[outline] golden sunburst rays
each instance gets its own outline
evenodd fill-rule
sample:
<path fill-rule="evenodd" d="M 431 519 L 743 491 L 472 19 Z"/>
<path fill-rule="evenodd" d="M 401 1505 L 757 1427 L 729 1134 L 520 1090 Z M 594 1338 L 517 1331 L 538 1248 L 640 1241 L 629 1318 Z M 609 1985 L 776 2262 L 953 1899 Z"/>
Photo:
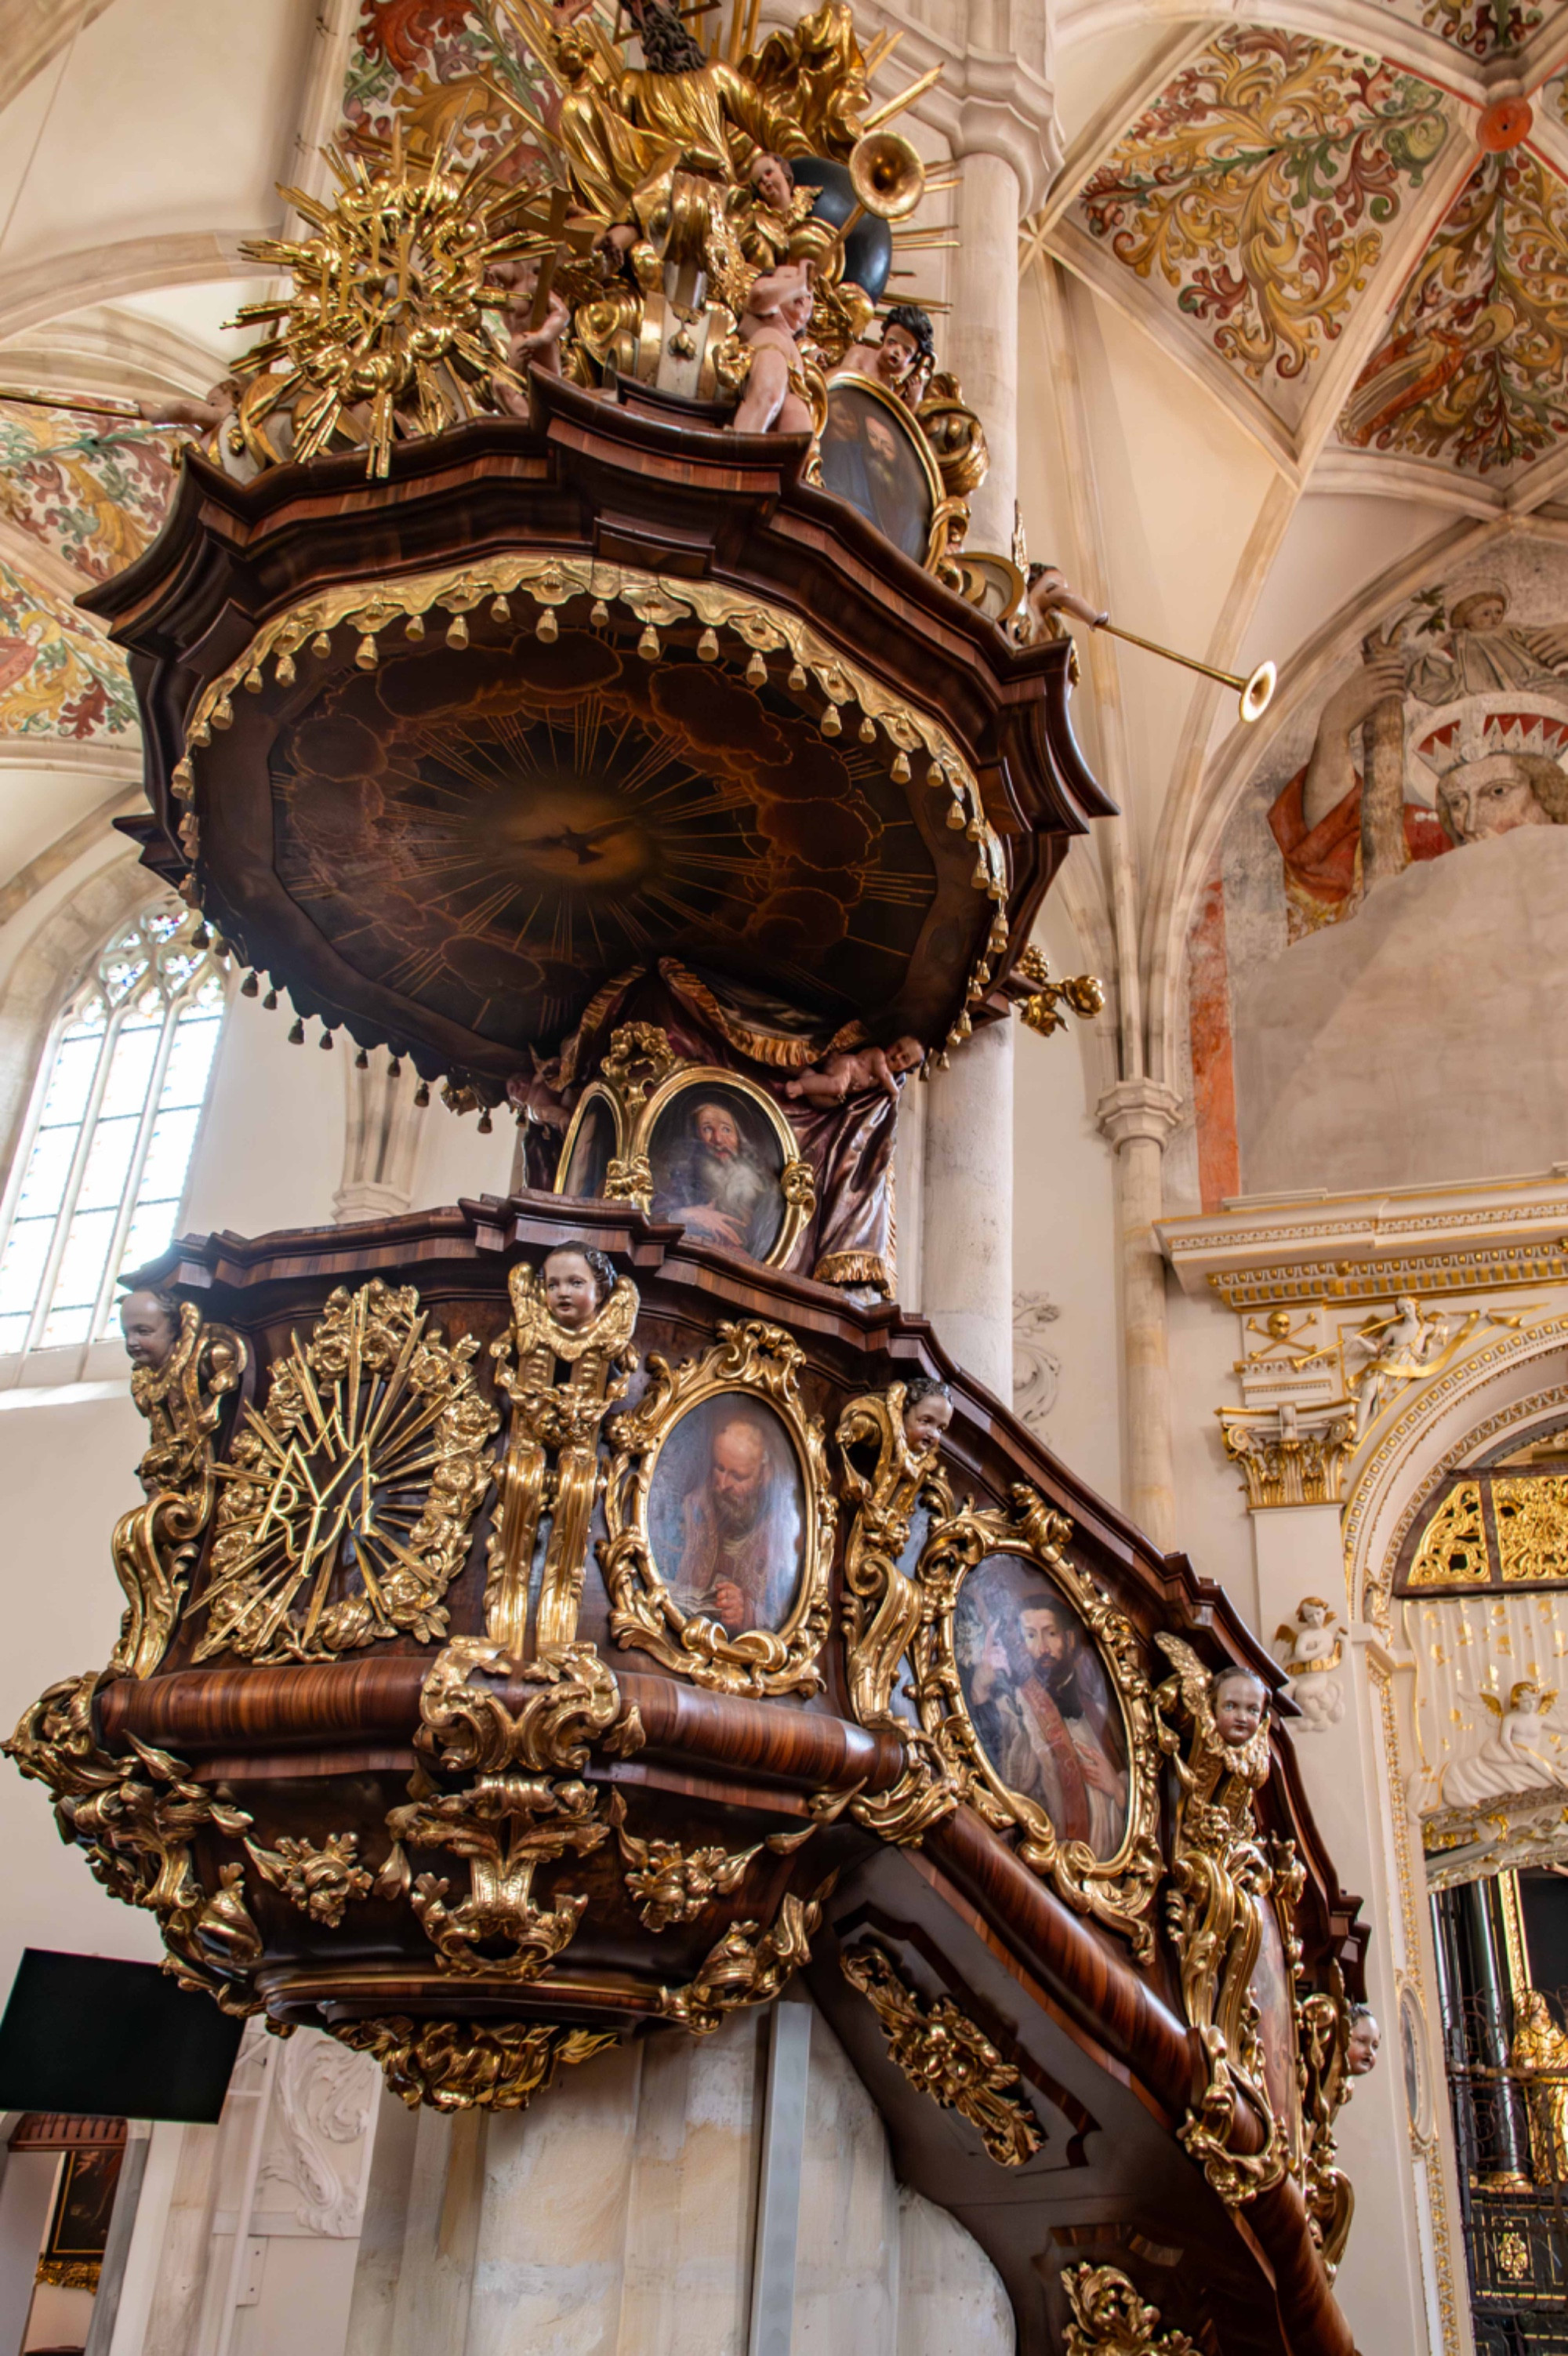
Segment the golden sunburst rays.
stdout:
<path fill-rule="evenodd" d="M 457 161 L 452 134 L 435 148 L 411 153 L 395 122 L 390 149 L 373 163 L 335 144 L 323 151 L 340 186 L 331 205 L 292 187 L 282 191 L 312 230 L 306 238 L 249 241 L 242 253 L 294 281 L 287 295 L 242 305 L 233 325 L 270 320 L 274 330 L 237 365 L 251 379 L 241 406 L 241 426 L 250 442 L 281 412 L 291 419 L 289 457 L 306 461 L 339 439 L 367 445 L 367 475 L 385 477 L 397 421 L 428 434 L 482 412 L 481 390 L 494 374 L 519 385 L 490 338 L 486 315 L 504 308 L 510 293 L 487 276 L 498 262 L 552 252 L 547 192 L 539 183 L 504 184 L 496 168 L 517 146 L 464 166 Z"/>

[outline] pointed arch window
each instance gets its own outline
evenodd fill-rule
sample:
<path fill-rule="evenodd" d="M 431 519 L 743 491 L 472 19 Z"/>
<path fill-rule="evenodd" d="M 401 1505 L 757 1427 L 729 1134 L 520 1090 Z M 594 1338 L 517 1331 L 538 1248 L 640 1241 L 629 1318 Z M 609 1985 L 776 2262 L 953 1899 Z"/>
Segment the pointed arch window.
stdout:
<path fill-rule="evenodd" d="M 85 1344 L 113 1331 L 120 1275 L 160 1253 L 175 1233 L 225 1013 L 225 981 L 209 951 L 193 945 L 198 918 L 166 902 L 115 930 L 54 1027 L 0 1214 L 0 1354 Z"/>

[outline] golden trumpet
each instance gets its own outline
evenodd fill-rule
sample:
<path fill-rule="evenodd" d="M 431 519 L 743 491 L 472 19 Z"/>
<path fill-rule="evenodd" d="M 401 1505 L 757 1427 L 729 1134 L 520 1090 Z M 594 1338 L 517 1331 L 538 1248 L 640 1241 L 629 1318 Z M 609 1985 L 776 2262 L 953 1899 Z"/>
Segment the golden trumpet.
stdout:
<path fill-rule="evenodd" d="M 925 167 L 913 144 L 892 131 L 873 131 L 859 138 L 852 150 L 848 166 L 858 209 L 845 225 L 844 234 L 863 212 L 891 221 L 904 219 L 918 208 L 925 193 Z"/>
<path fill-rule="evenodd" d="M 1262 717 L 1272 701 L 1277 679 L 1276 665 L 1272 661 L 1262 662 L 1247 679 L 1217 668 L 1126 630 L 1101 616 L 1092 625 L 1117 637 L 1197 672 L 1238 691 L 1240 721 L 1251 725 Z"/>

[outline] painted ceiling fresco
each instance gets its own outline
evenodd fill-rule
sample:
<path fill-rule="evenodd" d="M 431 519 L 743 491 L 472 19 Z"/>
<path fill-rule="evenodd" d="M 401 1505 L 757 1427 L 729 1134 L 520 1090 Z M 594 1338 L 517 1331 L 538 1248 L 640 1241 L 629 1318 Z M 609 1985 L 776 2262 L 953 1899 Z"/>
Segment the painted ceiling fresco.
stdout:
<path fill-rule="evenodd" d="M 1477 59 L 1487 59 L 1521 47 L 1543 22 L 1543 8 L 1522 0 L 1379 0 L 1391 14 L 1436 35 L 1460 50 Z"/>
<path fill-rule="evenodd" d="M 12 529 L 11 545 L 32 541 L 90 580 L 101 580 L 132 561 L 156 533 L 178 478 L 170 456 L 176 436 L 150 434 L 144 426 L 125 431 L 65 412 L 0 402 L 0 517 Z M 123 659 L 63 599 L 30 577 L 17 550 L 17 565 L 0 564 L 0 737 L 112 739 L 135 734 L 134 704 Z"/>
<path fill-rule="evenodd" d="M 501 10 L 489 0 L 363 0 L 343 85 L 344 126 L 379 137 L 390 136 L 394 116 L 438 139 L 457 124 L 466 124 L 468 153 L 490 152 L 513 133 L 513 104 L 536 116 L 549 112 L 552 88 Z M 519 150 L 519 167 L 534 150 Z"/>
<path fill-rule="evenodd" d="M 1362 369 L 1339 421 L 1339 440 L 1349 446 L 1443 462 L 1466 474 L 1506 483 L 1568 436 L 1563 373 L 1568 363 L 1568 188 L 1534 155 L 1523 149 L 1482 159 L 1443 222 L 1399 300 L 1384 337 Z"/>
<path fill-rule="evenodd" d="M 170 454 L 177 436 L 151 434 L 143 425 L 121 432 L 108 423 L 96 432 L 88 417 L 0 402 L 0 514 L 91 580 L 101 580 L 130 562 L 155 536 L 172 498 L 177 476 Z"/>
<path fill-rule="evenodd" d="M 1224 31 L 1160 93 L 1079 192 L 1071 218 L 1134 275 L 1166 289 L 1166 299 L 1284 415 L 1299 414 L 1310 369 L 1335 340 L 1383 252 L 1385 236 L 1451 135 L 1439 91 L 1391 64 L 1272 27 L 1251 27 Z"/>
<path fill-rule="evenodd" d="M 1483 105 L 1479 95 L 1441 91 L 1396 54 L 1373 56 L 1257 24 L 1216 32 L 1086 171 L 1044 240 L 1066 262 L 1163 315 L 1163 337 L 1187 336 L 1215 361 L 1254 422 L 1260 398 L 1307 459 L 1328 435 L 1339 450 L 1440 468 L 1502 496 L 1568 439 L 1568 86 L 1561 39 L 1546 56 L 1536 40 L 1530 91 Z M 1469 60 L 1494 61 L 1526 48 L 1549 21 L 1546 9 L 1517 0 L 1378 0 L 1395 52 L 1401 26 L 1437 36 Z M 1337 371 L 1314 406 L 1332 346 L 1355 346 L 1353 385 Z"/>
<path fill-rule="evenodd" d="M 77 741 L 134 737 L 136 727 L 134 701 L 122 659 L 66 605 L 0 560 L 0 738 L 59 736 Z"/>

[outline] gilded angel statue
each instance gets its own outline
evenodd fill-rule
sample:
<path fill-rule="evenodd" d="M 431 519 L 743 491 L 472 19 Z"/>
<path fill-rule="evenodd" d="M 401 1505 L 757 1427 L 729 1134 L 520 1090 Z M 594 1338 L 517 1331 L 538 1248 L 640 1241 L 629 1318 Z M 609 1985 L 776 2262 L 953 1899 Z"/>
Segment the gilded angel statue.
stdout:
<path fill-rule="evenodd" d="M 1479 1697 L 1498 1723 L 1475 1750 L 1449 1762 L 1442 1772 L 1442 1801 L 1447 1806 L 1473 1806 L 1493 1799 L 1568 1784 L 1568 1758 L 1549 1758 L 1534 1746 L 1548 1736 L 1560 1740 L 1560 1730 L 1550 1723 L 1558 1697 L 1556 1689 L 1544 1689 L 1531 1678 L 1514 1683 L 1506 1705 L 1496 1696 L 1484 1690 Z"/>

